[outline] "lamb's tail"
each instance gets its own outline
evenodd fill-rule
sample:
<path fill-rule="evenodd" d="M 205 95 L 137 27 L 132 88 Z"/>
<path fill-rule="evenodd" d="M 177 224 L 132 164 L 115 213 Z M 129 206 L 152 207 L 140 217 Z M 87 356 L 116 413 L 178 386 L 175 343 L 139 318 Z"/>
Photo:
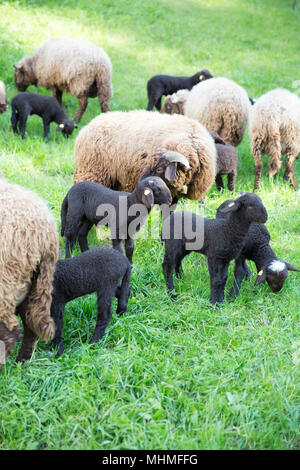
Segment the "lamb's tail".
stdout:
<path fill-rule="evenodd" d="M 61 236 L 64 236 L 65 230 L 67 213 L 68 209 L 68 200 L 67 195 L 62 202 L 61 211 Z"/>
<path fill-rule="evenodd" d="M 28 299 L 28 303 L 26 315 L 26 320 L 28 325 L 36 335 L 48 342 L 49 340 L 53 339 L 55 331 L 55 326 L 50 314 L 52 298 L 51 292 L 53 287 L 52 283 L 57 257 L 57 250 L 58 244 L 56 240 L 56 243 L 52 242 L 46 255 L 41 261 L 36 271 L 31 287 Z"/>
<path fill-rule="evenodd" d="M 129 299 L 130 291 L 131 266 L 129 262 L 128 261 L 128 266 L 127 268 L 121 284 L 120 289 L 118 296 L 118 302 L 117 313 L 123 313 L 127 311 L 128 299 Z"/>

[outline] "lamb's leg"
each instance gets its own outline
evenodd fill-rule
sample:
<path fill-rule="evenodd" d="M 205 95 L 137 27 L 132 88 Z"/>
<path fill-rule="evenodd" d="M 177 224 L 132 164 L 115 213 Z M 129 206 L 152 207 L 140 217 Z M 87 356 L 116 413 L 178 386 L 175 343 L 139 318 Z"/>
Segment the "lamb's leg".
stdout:
<path fill-rule="evenodd" d="M 48 119 L 43 119 L 44 133 L 44 138 L 47 138 L 49 134 L 50 128 L 50 123 Z"/>
<path fill-rule="evenodd" d="M 51 315 L 55 323 L 55 335 L 52 342 L 52 346 L 55 348 L 58 348 L 57 355 L 57 357 L 61 356 L 64 350 L 63 340 L 62 335 L 63 337 L 63 319 L 65 304 L 65 302 L 61 300 L 56 300 L 55 297 L 55 292 L 53 296 L 53 301 L 51 307 Z"/>
<path fill-rule="evenodd" d="M 79 105 L 79 107 L 76 114 L 74 118 L 74 121 L 80 122 L 81 119 L 87 107 L 88 103 L 88 98 L 85 96 L 81 96 L 83 97 L 78 97 Z"/>
<path fill-rule="evenodd" d="M 112 315 L 111 307 L 112 303 L 115 293 L 115 285 L 103 285 L 101 289 L 97 292 L 98 300 L 98 313 L 95 330 L 90 340 L 90 344 L 93 343 L 98 342 L 105 332 L 105 330 L 108 325 Z"/>
<path fill-rule="evenodd" d="M 219 173 L 218 175 L 217 175 L 215 180 L 218 191 L 221 191 L 224 187 L 222 177 Z"/>
<path fill-rule="evenodd" d="M 88 234 L 91 229 L 93 225 L 91 222 L 87 221 L 85 221 L 81 226 L 78 233 L 78 240 L 81 251 L 82 252 L 89 250 L 87 238 Z"/>
<path fill-rule="evenodd" d="M 233 191 L 234 191 L 236 177 L 236 173 L 233 172 L 233 173 L 228 174 L 228 190 Z"/>
<path fill-rule="evenodd" d="M 208 259 L 208 265 L 210 276 L 210 301 L 212 304 L 221 303 L 224 301 L 224 292 L 228 274 L 229 263 L 223 262 L 225 261 L 213 259 Z"/>
<path fill-rule="evenodd" d="M 233 287 L 232 288 L 230 294 L 233 298 L 239 294 L 240 287 L 243 280 L 246 275 L 248 277 L 249 270 L 247 266 L 245 258 L 241 256 L 235 260 L 234 281 Z"/>
<path fill-rule="evenodd" d="M 30 360 L 33 354 L 38 338 L 36 334 L 28 327 L 26 320 L 26 315 L 27 307 L 28 303 L 26 299 L 22 304 L 17 307 L 17 312 L 20 316 L 22 320 L 24 329 L 23 338 L 22 344 L 17 357 L 16 360 L 18 362 L 25 360 Z"/>
<path fill-rule="evenodd" d="M 295 189 L 293 190 L 297 190 L 297 186 L 294 173 L 294 162 L 297 157 L 297 155 L 291 153 L 287 153 L 285 163 L 285 169 L 284 178 L 285 180 L 290 182 L 290 185 Z"/>
<path fill-rule="evenodd" d="M 15 108 L 13 106 L 12 111 L 11 120 L 12 128 L 14 133 L 18 133 L 18 124 L 19 116 Z"/>
<path fill-rule="evenodd" d="M 125 250 L 126 256 L 131 264 L 132 264 L 132 261 L 134 249 L 134 241 L 130 238 L 129 238 L 125 240 Z"/>
<path fill-rule="evenodd" d="M 174 292 L 174 287 L 173 274 L 174 268 L 175 270 L 176 263 L 174 258 L 168 255 L 167 250 L 167 245 L 164 260 L 162 266 L 164 277 L 166 281 L 167 287 L 169 294 L 172 299 L 176 299 L 178 297 L 177 296 Z"/>
<path fill-rule="evenodd" d="M 10 354 L 13 350 L 21 334 L 21 328 L 17 319 L 12 311 L 10 318 L 10 323 L 9 327 L 2 321 L 0 321 L 0 340 L 2 343 L 0 344 L 1 350 L 0 348 L 1 353 L 0 362 L 0 371 L 1 371 L 4 361 L 2 363 L 1 359 L 6 359 Z M 4 348 L 2 347 L 4 342 Z M 4 357 L 1 355 L 4 354 Z"/>
<path fill-rule="evenodd" d="M 19 127 L 22 138 L 23 139 L 25 138 L 26 124 L 28 116 L 27 114 L 21 114 L 23 115 L 19 115 Z"/>
<path fill-rule="evenodd" d="M 117 314 L 121 314 L 127 311 L 128 299 L 129 299 L 130 291 L 130 286 L 131 268 L 128 267 L 128 268 L 124 276 L 120 287 L 117 295 L 118 299 Z"/>
<path fill-rule="evenodd" d="M 176 276 L 178 279 L 182 278 L 183 271 L 182 266 L 182 260 L 180 259 L 176 261 L 175 270 Z"/>
<path fill-rule="evenodd" d="M 158 109 L 157 104 L 159 107 L 159 105 L 161 106 L 161 94 L 160 92 L 156 90 L 156 91 L 148 93 L 148 101 L 147 110 L 151 111 L 152 110 L 154 106 L 159 110 L 162 108 L 160 107 Z"/>
<path fill-rule="evenodd" d="M 155 106 L 158 111 L 162 110 L 161 109 L 161 103 L 162 97 L 161 97 L 156 101 Z"/>

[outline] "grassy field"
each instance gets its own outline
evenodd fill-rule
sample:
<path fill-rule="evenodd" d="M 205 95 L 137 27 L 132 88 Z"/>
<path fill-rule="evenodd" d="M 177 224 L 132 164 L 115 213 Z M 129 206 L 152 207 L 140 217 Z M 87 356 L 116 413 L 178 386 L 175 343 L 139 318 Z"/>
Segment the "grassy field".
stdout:
<path fill-rule="evenodd" d="M 213 308 L 209 303 L 209 277 L 204 258 L 193 254 L 184 260 L 184 278 L 175 285 L 180 297 L 174 303 L 168 298 L 161 270 L 163 248 L 158 239 L 136 242 L 129 312 L 122 318 L 113 317 L 105 336 L 96 346 L 90 347 L 87 342 L 95 326 L 96 298 L 92 295 L 75 301 L 67 306 L 65 317 L 65 353 L 59 360 L 49 356 L 49 347 L 40 341 L 31 364 L 22 365 L 14 363 L 15 353 L 10 357 L 0 376 L 0 449 L 299 449 L 300 366 L 300 341 L 299 328 L 300 302 L 299 273 L 291 273 L 282 291 L 275 296 L 265 284 L 254 288 L 255 266 L 250 264 L 254 276 L 243 284 L 240 296 L 234 301 L 229 299 L 228 293 L 233 281 L 232 266 L 228 280 L 226 301 L 221 307 Z M 284 87 L 293 91 L 293 81 L 300 79 L 299 35 L 300 31 L 300 7 L 292 10 L 292 0 L 153 0 L 149 2 L 138 0 L 60 0 L 20 0 L 0 2 L 0 78 L 6 82 L 9 102 L 16 93 L 13 82 L 13 64 L 24 55 L 32 53 L 49 37 L 65 36 L 86 38 L 104 47 L 112 59 L 114 96 L 111 102 L 111 110 L 127 110 L 146 107 L 146 81 L 156 73 L 191 74 L 206 67 L 215 75 L 233 78 L 254 97 L 276 87 Z M 68 140 L 57 134 L 53 123 L 48 143 L 42 139 L 42 121 L 36 117 L 29 118 L 25 142 L 11 132 L 10 110 L 0 117 L 0 167 L 8 179 L 36 191 L 47 201 L 59 223 L 60 204 L 71 184 L 74 165 L 73 150 L 76 133 Z M 272 237 L 272 245 L 279 257 L 300 267 L 300 242 L 299 191 L 295 192 L 279 177 L 275 182 L 269 181 L 265 165 L 260 194 L 269 213 L 267 225 Z M 252 191 L 254 178 L 253 161 L 249 148 L 249 139 L 247 134 L 238 149 L 240 161 L 235 197 L 241 191 Z M 214 184 L 206 199 L 206 216 L 213 217 L 219 204 L 232 196 L 227 190 L 219 195 Z M 90 101 L 79 128 L 85 125 L 100 112 L 96 99 Z M 74 116 L 78 101 L 69 95 L 64 97 L 64 106 L 70 116 Z M 300 160 L 295 163 L 296 179 L 300 185 Z M 94 232 L 90 234 L 91 247 L 99 245 Z M 158 224 L 158 214 L 155 210 L 151 216 Z M 39 88 L 38 93 L 50 94 L 46 90 Z M 61 239 L 61 256 L 65 256 Z"/>

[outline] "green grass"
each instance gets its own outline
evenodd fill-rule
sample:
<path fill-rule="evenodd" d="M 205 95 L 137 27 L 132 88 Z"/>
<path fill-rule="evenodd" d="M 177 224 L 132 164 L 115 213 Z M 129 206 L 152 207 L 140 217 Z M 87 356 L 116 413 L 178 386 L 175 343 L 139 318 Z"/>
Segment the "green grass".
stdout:
<path fill-rule="evenodd" d="M 32 362 L 22 366 L 14 362 L 16 351 L 9 359 L 0 376 L 0 449 L 299 449 L 299 378 L 300 348 L 299 327 L 300 301 L 299 274 L 291 272 L 282 292 L 273 295 L 266 284 L 254 288 L 255 268 L 251 263 L 253 278 L 244 282 L 240 296 L 234 301 L 227 297 L 233 281 L 232 266 L 229 275 L 226 302 L 217 309 L 209 304 L 209 277 L 203 256 L 192 254 L 184 260 L 184 278 L 175 285 L 180 297 L 174 303 L 168 298 L 161 270 L 163 248 L 159 240 L 137 240 L 128 313 L 120 319 L 114 315 L 103 340 L 92 348 L 87 342 L 95 326 L 96 308 L 95 295 L 81 298 L 68 305 L 65 316 L 65 353 L 59 360 L 49 356 L 49 347 L 40 341 Z M 82 37 L 104 46 L 112 60 L 114 95 L 110 105 L 114 111 L 146 107 L 146 80 L 155 73 L 190 74 L 207 67 L 214 75 L 230 77 L 245 87 L 250 96 L 257 97 L 264 92 L 279 86 L 293 90 L 293 81 L 299 79 L 300 61 L 299 51 L 300 9 L 291 10 L 292 1 L 278 0 L 153 0 L 149 2 L 126 0 L 63 0 L 58 4 L 55 0 L 1 1 L 0 8 L 0 78 L 6 82 L 9 101 L 16 93 L 13 83 L 13 63 L 36 50 L 49 36 Z M 48 202 L 58 222 L 62 199 L 72 183 L 74 135 L 68 140 L 57 134 L 53 123 L 48 143 L 42 139 L 42 121 L 36 117 L 29 118 L 25 142 L 12 134 L 9 111 L 0 117 L 0 167 L 8 179 L 36 191 Z M 275 182 L 268 181 L 266 166 L 259 193 L 269 213 L 268 225 L 276 255 L 300 267 L 300 243 L 299 191 L 293 192 L 280 176 Z M 235 196 L 241 191 L 252 191 L 254 177 L 253 163 L 247 134 L 239 149 L 240 164 Z M 219 195 L 214 185 L 206 199 L 206 215 L 212 218 L 219 204 L 232 196 L 227 190 Z M 81 128 L 100 112 L 97 100 L 91 100 L 79 128 Z M 77 109 L 76 98 L 65 95 L 64 104 L 70 117 Z M 300 160 L 295 163 L 296 179 L 300 185 Z M 99 245 L 94 230 L 90 237 L 91 246 Z M 158 224 L 158 213 L 154 211 L 151 217 Z M 50 94 L 40 87 L 37 92 Z"/>

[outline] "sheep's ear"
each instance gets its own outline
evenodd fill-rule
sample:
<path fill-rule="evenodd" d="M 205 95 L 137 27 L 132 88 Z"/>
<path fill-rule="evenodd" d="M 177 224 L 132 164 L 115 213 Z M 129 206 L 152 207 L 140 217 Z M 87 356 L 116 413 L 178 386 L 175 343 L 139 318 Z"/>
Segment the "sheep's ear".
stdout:
<path fill-rule="evenodd" d="M 23 71 L 23 66 L 14 64 L 15 65 L 13 65 L 16 70 Z"/>
<path fill-rule="evenodd" d="M 177 162 L 172 162 L 166 167 L 165 174 L 165 179 L 170 183 L 171 183 L 175 180 L 176 176 L 177 166 Z"/>
<path fill-rule="evenodd" d="M 239 209 L 240 207 L 240 202 L 238 201 L 229 201 L 227 205 L 220 209 L 220 212 L 224 213 L 228 213 L 233 212 Z"/>
<path fill-rule="evenodd" d="M 300 270 L 293 266 L 292 264 L 285 262 L 286 266 L 289 271 L 295 271 L 300 272 Z"/>
<path fill-rule="evenodd" d="M 143 204 L 149 209 L 154 203 L 154 197 L 152 189 L 148 188 L 150 187 L 146 187 L 143 189 L 142 200 Z"/>
<path fill-rule="evenodd" d="M 266 280 L 266 271 L 265 269 L 261 269 L 258 273 L 257 278 L 255 284 L 255 286 L 260 284 Z"/>

